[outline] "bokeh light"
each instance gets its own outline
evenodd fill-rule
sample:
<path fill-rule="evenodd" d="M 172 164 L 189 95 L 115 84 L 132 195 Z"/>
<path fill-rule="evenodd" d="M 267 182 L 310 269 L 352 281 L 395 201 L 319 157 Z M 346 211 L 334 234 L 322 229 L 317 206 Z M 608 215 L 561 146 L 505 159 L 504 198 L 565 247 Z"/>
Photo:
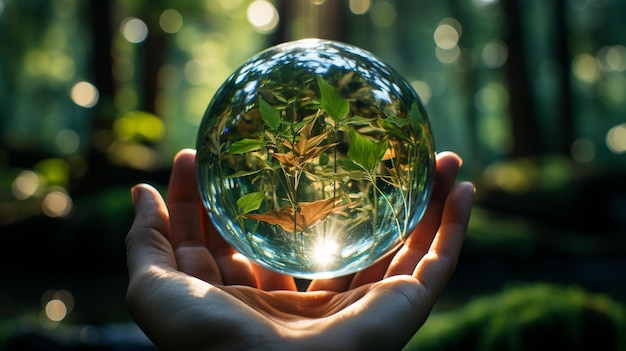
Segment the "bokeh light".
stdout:
<path fill-rule="evenodd" d="M 586 138 L 578 138 L 572 143 L 570 151 L 572 159 L 576 162 L 581 163 L 586 163 L 590 162 L 594 159 L 596 152 L 595 146 L 592 141 Z"/>
<path fill-rule="evenodd" d="M 70 95 L 73 102 L 81 107 L 90 108 L 94 106 L 98 103 L 99 98 L 99 94 L 98 90 L 94 85 L 90 83 L 85 81 L 81 81 L 73 85 L 70 92 Z"/>
<path fill-rule="evenodd" d="M 48 320 L 54 322 L 59 322 L 66 318 L 69 313 L 74 309 L 74 298 L 72 293 L 67 290 L 46 290 L 41 297 L 41 303 L 43 307 L 43 311 Z"/>
<path fill-rule="evenodd" d="M 19 200 L 23 200 L 28 198 L 34 195 L 39 189 L 41 183 L 40 178 L 38 174 L 30 170 L 25 170 L 20 172 L 13 182 L 11 187 L 13 196 Z"/>
<path fill-rule="evenodd" d="M 618 125 L 611 128 L 606 135 L 606 144 L 609 149 L 614 153 L 619 154 L 626 152 L 626 122 Z"/>
<path fill-rule="evenodd" d="M 179 31 L 183 25 L 183 18 L 181 14 L 177 11 L 173 9 L 167 9 L 161 13 L 159 20 L 159 24 L 162 30 L 167 33 L 175 33 Z"/>
<path fill-rule="evenodd" d="M 357 15 L 361 15 L 366 13 L 370 10 L 371 4 L 371 0 L 349 0 L 349 8 L 352 13 Z"/>
<path fill-rule="evenodd" d="M 247 7 L 247 18 L 249 22 L 257 32 L 264 34 L 272 32 L 277 28 L 279 21 L 279 13 L 273 4 L 265 0 L 255 0 Z"/>
<path fill-rule="evenodd" d="M 165 132 L 165 128 L 163 123 L 159 117 L 150 113 L 141 111 L 133 111 L 124 115 L 115 121 L 113 126 L 113 130 L 117 138 L 122 141 L 129 141 L 133 140 L 140 141 L 157 141 L 162 138 Z"/>
<path fill-rule="evenodd" d="M 133 17 L 126 17 L 121 23 L 120 27 L 120 31 L 122 35 L 128 42 L 133 43 L 140 43 L 144 41 L 148 35 L 148 27 L 145 22 L 140 19 Z"/>
<path fill-rule="evenodd" d="M 438 47 L 442 49 L 447 50 L 454 48 L 458 43 L 460 36 L 456 29 L 452 26 L 448 24 L 440 24 L 436 29 L 433 36 L 435 42 Z"/>
<path fill-rule="evenodd" d="M 606 46 L 601 48 L 597 53 L 597 57 L 602 69 L 606 71 L 622 71 L 626 70 L 626 47 L 622 45 L 616 45 L 614 46 Z"/>
<path fill-rule="evenodd" d="M 480 55 L 481 61 L 483 65 L 489 68 L 499 68 L 503 66 L 506 61 L 508 57 L 508 49 L 506 45 L 503 41 L 499 40 L 491 40 L 484 45 L 481 50 Z"/>
<path fill-rule="evenodd" d="M 377 1 L 372 4 L 371 9 L 369 12 L 372 22 L 376 27 L 381 28 L 388 28 L 392 26 L 396 21 L 397 17 L 397 12 L 395 7 L 393 3 L 386 1 Z"/>
<path fill-rule="evenodd" d="M 73 130 L 68 129 L 64 129 L 57 133 L 56 138 L 55 137 L 57 147 L 61 152 L 68 155 L 77 152 L 80 145 L 80 135 Z"/>
<path fill-rule="evenodd" d="M 578 54 L 574 59 L 572 65 L 572 69 L 575 76 L 580 80 L 587 83 L 593 83 L 598 79 L 599 75 L 599 69 L 598 64 L 595 57 L 591 55 L 582 53 L 584 54 Z"/>
<path fill-rule="evenodd" d="M 73 203 L 66 190 L 60 187 L 53 187 L 49 193 L 43 198 L 42 205 L 42 211 L 48 216 L 54 218 L 60 218 L 68 216 L 71 212 L 73 207 Z"/>
<path fill-rule="evenodd" d="M 48 302 L 45 307 L 45 311 L 46 317 L 48 317 L 51 321 L 58 322 L 62 320 L 66 317 L 67 313 L 67 308 L 64 303 L 64 302 L 58 299 L 53 299 Z"/>

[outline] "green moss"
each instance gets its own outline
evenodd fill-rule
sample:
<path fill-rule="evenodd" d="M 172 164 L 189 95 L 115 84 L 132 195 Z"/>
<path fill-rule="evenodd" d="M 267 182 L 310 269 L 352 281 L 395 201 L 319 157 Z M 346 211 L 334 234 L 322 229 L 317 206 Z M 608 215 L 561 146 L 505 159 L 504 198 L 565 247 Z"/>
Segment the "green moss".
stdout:
<path fill-rule="evenodd" d="M 601 346 L 603 350 L 626 350 L 626 311 L 623 306 L 603 295 L 593 294 L 576 287 L 565 287 L 548 284 L 535 284 L 508 288 L 496 295 L 478 298 L 470 302 L 459 310 L 433 315 L 408 344 L 404 350 L 478 350 L 482 351 L 499 350 L 584 350 L 597 349 Z"/>

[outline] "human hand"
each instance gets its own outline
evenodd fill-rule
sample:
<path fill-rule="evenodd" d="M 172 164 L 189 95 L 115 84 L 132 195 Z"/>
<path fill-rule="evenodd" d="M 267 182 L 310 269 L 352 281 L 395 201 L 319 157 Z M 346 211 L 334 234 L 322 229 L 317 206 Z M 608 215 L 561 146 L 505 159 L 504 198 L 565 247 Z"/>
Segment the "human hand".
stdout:
<path fill-rule="evenodd" d="M 434 189 L 426 213 L 417 228 L 399 249 L 367 269 L 349 276 L 311 282 L 306 292 L 298 292 L 292 277 L 273 272 L 249 261 L 227 244 L 212 225 L 198 195 L 195 174 L 195 150 L 183 150 L 175 157 L 166 202 L 153 187 L 143 184 L 133 187 L 132 193 L 136 216 L 126 240 L 129 277 L 127 304 L 133 318 L 155 345 L 164 350 L 358 350 L 401 349 L 423 324 L 455 268 L 469 219 L 474 187 L 468 181 L 454 185 L 461 159 L 451 152 L 438 154 Z"/>

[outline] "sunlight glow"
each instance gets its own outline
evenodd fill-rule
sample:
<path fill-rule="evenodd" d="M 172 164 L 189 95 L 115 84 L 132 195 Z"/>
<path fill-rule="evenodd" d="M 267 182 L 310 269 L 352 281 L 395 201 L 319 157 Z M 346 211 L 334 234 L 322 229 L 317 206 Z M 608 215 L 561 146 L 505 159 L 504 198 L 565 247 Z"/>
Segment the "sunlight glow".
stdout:
<path fill-rule="evenodd" d="M 327 237 L 323 237 L 320 241 L 317 242 L 312 251 L 313 259 L 315 262 L 322 266 L 332 263 L 339 252 L 339 246 L 335 240 L 331 238 Z"/>

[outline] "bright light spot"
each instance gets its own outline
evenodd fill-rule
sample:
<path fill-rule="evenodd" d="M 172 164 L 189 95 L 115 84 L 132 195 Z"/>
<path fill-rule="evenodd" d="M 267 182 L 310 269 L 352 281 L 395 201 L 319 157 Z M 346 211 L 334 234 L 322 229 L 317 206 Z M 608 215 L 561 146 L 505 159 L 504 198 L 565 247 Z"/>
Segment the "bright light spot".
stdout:
<path fill-rule="evenodd" d="M 397 16 L 397 12 L 395 6 L 391 3 L 387 1 L 378 1 L 373 4 L 371 8 L 370 15 L 372 21 L 375 26 L 381 28 L 387 28 L 392 26 L 396 21 Z"/>
<path fill-rule="evenodd" d="M 167 33 L 175 33 L 179 31 L 182 27 L 183 23 L 183 19 L 181 14 L 177 11 L 173 9 L 168 9 L 161 13 L 159 20 L 159 24 L 162 30 Z"/>
<path fill-rule="evenodd" d="M 588 83 L 592 83 L 598 79 L 599 75 L 599 71 L 598 64 L 595 58 L 588 54 L 578 54 L 574 59 L 572 65 L 573 72 L 576 77 L 582 81 Z"/>
<path fill-rule="evenodd" d="M 317 264 L 324 265 L 331 263 L 339 252 L 339 246 L 336 241 L 326 237 L 321 239 L 313 248 L 313 259 Z"/>
<path fill-rule="evenodd" d="M 0 0 L 0 16 L 2 15 L 4 11 L 5 5 L 4 1 Z"/>
<path fill-rule="evenodd" d="M 508 57 L 508 49 L 505 43 L 499 40 L 492 40 L 485 44 L 481 51 L 480 57 L 482 62 L 486 67 L 491 68 L 498 68 L 504 65 Z"/>
<path fill-rule="evenodd" d="M 51 321 L 58 322 L 64 319 L 67 314 L 67 310 L 66 306 L 63 301 L 57 299 L 53 299 L 46 304 L 45 309 L 45 314 Z"/>
<path fill-rule="evenodd" d="M 625 123 L 612 127 L 608 132 L 606 136 L 606 143 L 609 149 L 613 152 L 617 154 L 626 152 L 626 123 Z"/>
<path fill-rule="evenodd" d="M 461 54 L 461 49 L 457 46 L 452 47 L 454 48 L 448 49 L 443 49 L 439 47 L 436 47 L 435 53 L 438 60 L 445 64 L 453 64 L 459 61 Z"/>
<path fill-rule="evenodd" d="M 354 14 L 361 15 L 366 13 L 370 10 L 371 4 L 371 0 L 349 0 L 349 7 L 350 11 Z"/>
<path fill-rule="evenodd" d="M 90 108 L 96 105 L 99 99 L 99 93 L 97 88 L 92 84 L 88 82 L 82 81 L 77 83 L 71 88 L 70 95 L 74 103 L 82 107 Z"/>
<path fill-rule="evenodd" d="M 437 46 L 442 49 L 447 50 L 451 49 L 457 46 L 460 35 L 456 28 L 449 24 L 440 24 L 436 29 L 433 35 L 434 40 Z"/>
<path fill-rule="evenodd" d="M 603 70 L 610 71 L 622 71 L 626 70 L 626 47 L 621 45 L 617 45 L 613 46 L 606 46 L 602 48 L 598 51 L 597 58 L 600 63 Z"/>
<path fill-rule="evenodd" d="M 144 41 L 148 35 L 148 28 L 145 22 L 140 19 L 132 17 L 128 17 L 121 22 L 120 29 L 122 36 L 128 41 L 132 43 L 140 43 Z"/>
<path fill-rule="evenodd" d="M 64 217 L 70 214 L 73 206 L 72 200 L 65 191 L 66 190 L 58 188 L 50 192 L 45 196 L 42 202 L 42 210 L 47 216 L 55 218 Z"/>
<path fill-rule="evenodd" d="M 20 172 L 16 179 L 12 182 L 12 192 L 15 198 L 19 200 L 23 200 L 28 198 L 36 193 L 39 188 L 40 184 L 40 180 L 39 175 L 32 171 L 28 170 L 23 170 L 25 171 Z"/>
<path fill-rule="evenodd" d="M 432 96 L 432 92 L 430 87 L 429 84 L 424 81 L 419 80 L 411 81 L 411 85 L 413 88 L 418 94 L 421 100 L 424 105 L 427 105 L 430 100 Z"/>
<path fill-rule="evenodd" d="M 56 143 L 57 147 L 62 153 L 67 154 L 71 154 L 75 153 L 78 149 L 80 144 L 80 138 L 78 134 L 74 131 L 69 129 L 64 129 L 57 134 L 56 139 Z"/>
<path fill-rule="evenodd" d="M 570 151 L 573 160 L 579 163 L 586 163 L 592 161 L 595 156 L 596 150 L 595 146 L 589 139 L 583 138 L 579 138 L 574 141 L 571 146 Z"/>
<path fill-rule="evenodd" d="M 271 2 L 264 0 L 255 0 L 247 7 L 247 17 L 248 21 L 254 28 L 258 32 L 263 34 L 271 32 L 277 28 L 279 20 L 279 13 Z"/>

